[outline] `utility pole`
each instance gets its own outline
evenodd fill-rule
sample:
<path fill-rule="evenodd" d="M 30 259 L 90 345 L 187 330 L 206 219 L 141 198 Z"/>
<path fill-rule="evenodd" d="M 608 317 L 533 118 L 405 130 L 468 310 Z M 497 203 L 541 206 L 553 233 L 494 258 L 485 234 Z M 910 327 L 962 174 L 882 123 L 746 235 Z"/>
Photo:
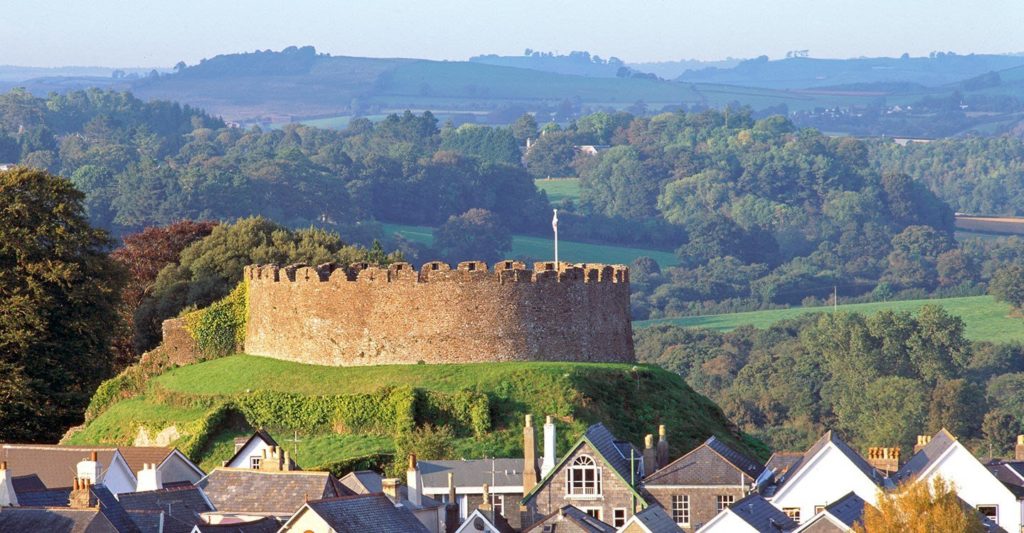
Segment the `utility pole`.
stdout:
<path fill-rule="evenodd" d="M 554 257 L 555 267 L 557 271 L 559 263 L 558 244 L 558 224 L 557 209 L 554 209 L 554 215 L 552 221 L 552 226 L 554 234 Z"/>
<path fill-rule="evenodd" d="M 834 307 L 834 313 L 837 312 L 838 304 L 837 287 L 838 286 L 834 285 L 833 299 Z"/>

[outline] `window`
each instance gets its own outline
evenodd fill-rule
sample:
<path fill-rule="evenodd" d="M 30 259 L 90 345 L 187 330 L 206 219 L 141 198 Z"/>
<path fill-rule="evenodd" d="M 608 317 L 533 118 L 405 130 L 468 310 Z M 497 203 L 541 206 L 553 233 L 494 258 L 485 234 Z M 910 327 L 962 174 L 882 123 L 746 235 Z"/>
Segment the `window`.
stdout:
<path fill-rule="evenodd" d="M 582 508 L 580 509 L 590 516 L 598 520 L 602 520 L 602 508 Z"/>
<path fill-rule="evenodd" d="M 814 514 L 816 515 L 820 513 L 824 510 L 826 506 L 822 505 L 816 505 L 814 508 Z"/>
<path fill-rule="evenodd" d="M 990 520 L 994 523 L 998 524 L 998 505 L 977 505 L 977 511 Z"/>
<path fill-rule="evenodd" d="M 568 483 L 567 488 L 569 496 L 598 496 L 602 494 L 601 479 L 601 471 L 592 458 L 586 455 L 581 455 L 574 460 L 568 471 Z"/>
<path fill-rule="evenodd" d="M 799 524 L 800 522 L 800 508 L 796 507 L 784 507 L 782 510 L 785 514 L 795 522 Z"/>
<path fill-rule="evenodd" d="M 613 513 L 612 525 L 617 528 L 624 526 L 626 522 L 626 508 L 614 508 Z"/>
<path fill-rule="evenodd" d="M 261 460 L 261 456 L 250 456 L 250 468 L 258 470 L 260 468 Z"/>
<path fill-rule="evenodd" d="M 716 495 L 716 508 L 719 513 L 731 506 L 734 501 L 734 495 Z"/>
<path fill-rule="evenodd" d="M 682 494 L 684 495 L 672 495 L 671 500 L 671 511 L 673 520 L 678 524 L 684 525 L 688 525 L 690 521 L 690 508 L 688 495 Z"/>
<path fill-rule="evenodd" d="M 504 495 L 491 495 L 491 498 L 494 511 L 498 514 L 504 516 Z"/>

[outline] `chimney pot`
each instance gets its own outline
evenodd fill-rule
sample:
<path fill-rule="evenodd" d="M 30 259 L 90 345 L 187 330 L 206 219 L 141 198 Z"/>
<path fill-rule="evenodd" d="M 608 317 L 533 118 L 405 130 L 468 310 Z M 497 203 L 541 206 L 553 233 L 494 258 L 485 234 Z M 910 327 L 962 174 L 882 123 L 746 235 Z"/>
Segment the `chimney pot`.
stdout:
<path fill-rule="evenodd" d="M 654 447 L 654 439 L 652 434 L 647 434 L 645 437 L 645 449 L 649 449 Z"/>
<path fill-rule="evenodd" d="M 1015 446 L 1014 453 L 1016 461 L 1024 461 L 1024 435 L 1017 435 L 1017 442 Z"/>
<path fill-rule="evenodd" d="M 527 414 L 526 416 L 525 414 L 525 426 L 528 427 L 532 427 L 532 416 L 531 414 Z"/>
<path fill-rule="evenodd" d="M 553 418 L 553 416 L 549 415 L 547 415 L 545 420 L 545 424 L 552 424 L 554 423 Z"/>
<path fill-rule="evenodd" d="M 664 440 L 666 437 L 666 428 L 664 424 L 660 424 L 659 427 L 658 432 L 659 436 L 659 440 Z"/>
<path fill-rule="evenodd" d="M 7 470 L 7 463 L 6 461 L 2 461 L 1 463 L 0 461 L 0 470 Z"/>
<path fill-rule="evenodd" d="M 98 460 L 98 454 L 96 451 L 92 451 L 90 454 L 90 460 L 95 462 L 96 461 Z"/>

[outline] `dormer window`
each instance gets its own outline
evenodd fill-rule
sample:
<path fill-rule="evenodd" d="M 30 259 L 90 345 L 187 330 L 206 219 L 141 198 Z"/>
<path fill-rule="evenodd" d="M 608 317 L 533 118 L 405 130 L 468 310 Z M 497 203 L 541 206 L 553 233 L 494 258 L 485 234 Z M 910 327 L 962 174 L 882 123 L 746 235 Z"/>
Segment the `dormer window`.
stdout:
<path fill-rule="evenodd" d="M 567 490 L 569 496 L 599 496 L 602 494 L 601 471 L 591 456 L 585 455 L 581 455 L 574 460 L 567 470 L 568 477 Z"/>

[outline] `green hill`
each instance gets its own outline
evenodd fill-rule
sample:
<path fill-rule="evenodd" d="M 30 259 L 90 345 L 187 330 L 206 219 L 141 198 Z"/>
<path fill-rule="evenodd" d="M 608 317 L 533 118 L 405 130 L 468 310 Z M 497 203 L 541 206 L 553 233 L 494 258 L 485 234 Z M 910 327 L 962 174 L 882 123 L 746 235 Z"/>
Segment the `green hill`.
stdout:
<path fill-rule="evenodd" d="M 941 305 L 951 314 L 962 318 L 966 325 L 966 335 L 969 339 L 996 342 L 1024 341 L 1024 319 L 1010 316 L 1012 310 L 1008 304 L 996 302 L 989 296 L 898 301 L 843 305 L 839 306 L 839 311 L 869 314 L 883 310 L 915 312 L 926 304 Z M 797 307 L 785 309 L 649 320 L 633 322 L 635 329 L 665 323 L 689 327 L 714 329 L 720 331 L 729 331 L 745 325 L 765 328 L 776 322 L 807 313 L 832 313 L 832 307 Z"/>
<path fill-rule="evenodd" d="M 714 403 L 693 391 L 679 376 L 654 366 L 592 363 L 518 363 L 342 367 L 319 367 L 254 356 L 236 355 L 171 369 L 150 378 L 140 386 L 126 385 L 132 378 L 116 377 L 98 390 L 84 427 L 64 440 L 69 444 L 131 444 L 141 428 L 150 434 L 178 434 L 170 442 L 207 468 L 219 465 L 233 453 L 233 439 L 259 425 L 273 432 L 304 468 L 326 468 L 338 471 L 387 463 L 401 441 L 410 435 L 429 434 L 422 429 L 427 423 L 452 428 L 453 440 L 445 445 L 453 458 L 520 455 L 524 414 L 555 415 L 559 421 L 559 447 L 564 450 L 590 423 L 604 422 L 620 437 L 638 444 L 662 422 L 668 427 L 673 454 L 679 454 L 714 434 L 750 453 L 765 457 L 764 444 L 738 433 Z"/>

